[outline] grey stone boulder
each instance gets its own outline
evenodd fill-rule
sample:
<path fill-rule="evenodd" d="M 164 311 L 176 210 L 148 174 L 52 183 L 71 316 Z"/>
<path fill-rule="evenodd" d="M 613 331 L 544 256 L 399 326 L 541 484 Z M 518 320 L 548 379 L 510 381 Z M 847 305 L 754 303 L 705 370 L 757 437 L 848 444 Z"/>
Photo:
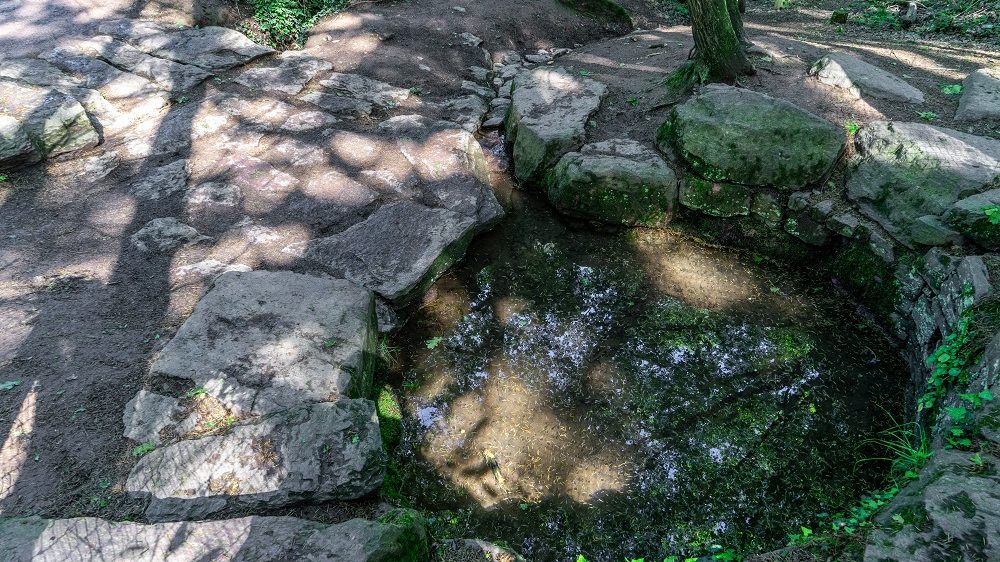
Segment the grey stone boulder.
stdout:
<path fill-rule="evenodd" d="M 963 82 L 962 93 L 955 116 L 955 121 L 977 121 L 981 119 L 1000 119 L 1000 68 L 981 68 L 968 75 Z"/>
<path fill-rule="evenodd" d="M 334 64 L 326 60 L 292 51 L 288 51 L 270 60 L 268 65 L 247 69 L 237 76 L 234 81 L 250 88 L 266 91 L 275 91 L 290 95 L 297 95 L 305 86 L 312 79 L 321 72 L 331 70 Z"/>
<path fill-rule="evenodd" d="M 284 272 L 227 272 L 219 277 L 169 343 L 159 352 L 150 369 L 151 374 L 190 380 L 239 417 L 266 414 L 309 403 L 335 400 L 342 397 L 364 395 L 370 383 L 369 363 L 375 347 L 374 298 L 370 292 L 348 281 Z"/>
<path fill-rule="evenodd" d="M 470 133 L 474 133 L 478 131 L 488 110 L 486 102 L 480 96 L 472 94 L 444 101 L 439 104 L 442 119 L 456 123 L 463 129 Z"/>
<path fill-rule="evenodd" d="M 34 145 L 19 121 L 10 115 L 0 115 L 0 166 L 11 167 L 21 164 L 33 163 L 41 159 L 41 155 Z"/>
<path fill-rule="evenodd" d="M 524 558 L 515 552 L 492 543 L 477 539 L 452 539 L 443 542 L 438 550 L 438 559 L 442 562 L 471 562 L 475 561 L 502 562 L 525 562 Z"/>
<path fill-rule="evenodd" d="M 98 518 L 44 519 L 37 517 L 0 519 L 0 552 L 6 562 L 81 562 L 95 560 L 117 560 L 189 562 L 204 561 L 209 556 L 216 562 L 285 562 L 291 560 L 320 560 L 332 562 L 422 562 L 430 559 L 425 521 L 415 512 L 400 509 L 389 511 L 376 520 L 353 519 L 340 524 L 328 525 L 292 517 L 264 517 L 256 516 L 211 521 L 156 523 L 113 522 Z"/>
<path fill-rule="evenodd" d="M 579 151 L 565 154 L 548 173 L 546 181 L 548 199 L 561 211 L 579 217 L 613 224 L 655 227 L 667 224 L 672 217 L 677 196 L 677 176 L 658 153 L 636 141 L 625 139 L 615 139 L 607 141 L 585 145 Z"/>
<path fill-rule="evenodd" d="M 880 512 L 877 521 L 880 525 L 869 535 L 864 556 L 865 562 L 935 562 L 943 560 L 975 561 L 980 560 L 1000 560 L 1000 479 L 993 471 L 978 470 L 970 460 L 970 453 L 942 449 L 936 451 L 931 463 L 922 471 L 919 479 L 902 489 L 895 499 Z M 996 466 L 1000 459 L 984 452 L 980 455 L 985 466 Z"/>
<path fill-rule="evenodd" d="M 143 456 L 129 474 L 125 488 L 131 496 L 148 502 L 145 512 L 148 520 L 199 519 L 229 507 L 249 509 L 277 508 L 305 501 L 356 500 L 382 485 L 386 460 L 382 446 L 374 403 L 364 399 L 344 399 L 336 402 L 319 403 L 295 408 L 234 425 L 224 433 L 179 441 L 156 449 Z"/>
<path fill-rule="evenodd" d="M 844 132 L 831 123 L 788 102 L 743 89 L 719 85 L 705 87 L 702 92 L 674 108 L 670 117 L 657 131 L 657 144 L 664 152 L 674 149 L 695 173 L 708 180 L 754 186 L 771 186 L 781 189 L 797 189 L 820 182 L 828 175 L 844 147 Z"/>
<path fill-rule="evenodd" d="M 403 200 L 383 206 L 365 220 L 336 235 L 290 246 L 285 252 L 298 254 L 322 267 L 331 273 L 367 287 L 398 306 L 405 304 L 463 256 L 471 239 L 478 229 L 476 218 L 444 209 L 432 208 L 407 200 Z"/>
<path fill-rule="evenodd" d="M 722 217 L 745 216 L 750 214 L 751 208 L 751 200 L 754 194 L 752 189 L 741 185 L 724 182 L 714 182 L 690 175 L 681 180 L 679 195 L 680 204 L 686 207 L 700 211 L 711 216 Z"/>
<path fill-rule="evenodd" d="M 572 74 L 562 67 L 543 67 L 521 72 L 515 76 L 510 109 L 507 114 L 505 126 L 508 138 L 513 148 L 513 167 L 516 178 L 524 183 L 538 180 L 563 154 L 575 150 L 584 143 L 586 123 L 598 108 L 607 90 L 605 85 L 592 79 Z"/>
<path fill-rule="evenodd" d="M 384 107 L 393 107 L 406 100 L 411 96 L 408 89 L 396 87 L 384 82 L 355 74 L 332 72 L 326 78 L 319 81 L 319 86 L 331 93 L 361 100 Z"/>
<path fill-rule="evenodd" d="M 131 236 L 130 240 L 137 249 L 143 252 L 166 252 L 182 246 L 189 246 L 210 239 L 202 235 L 193 227 L 184 223 L 173 217 L 166 217 L 154 219 L 145 224 L 142 228 Z"/>
<path fill-rule="evenodd" d="M 183 92 L 191 89 L 210 77 L 212 73 L 198 67 L 152 56 L 128 44 L 106 35 L 86 39 L 73 41 L 60 45 L 60 51 L 73 55 L 102 60 L 113 66 L 151 81 L 160 89 L 172 92 Z"/>
<path fill-rule="evenodd" d="M 96 146 L 100 141 L 100 137 L 82 105 L 73 97 L 53 88 L 33 86 L 0 77 L 0 114 L 7 117 L 0 125 L 0 145 L 8 158 L 0 159 L 0 165 L 10 165 L 45 157 L 51 157 Z M 25 138 L 29 141 L 37 155 L 32 156 L 32 151 L 26 151 Z"/>
<path fill-rule="evenodd" d="M 944 216 L 958 201 L 989 190 L 1000 175 L 1000 141 L 924 124 L 880 121 L 867 124 L 856 136 L 857 157 L 847 182 L 847 196 L 858 204 L 863 213 L 880 224 L 903 244 L 914 244 L 913 232 L 924 228 L 927 224 L 918 224 L 918 218 L 929 216 L 936 217 L 945 223 Z"/>
<path fill-rule="evenodd" d="M 924 103 L 924 94 L 917 89 L 892 73 L 863 61 L 855 56 L 846 52 L 834 51 L 824 56 L 812 65 L 808 74 L 814 76 L 822 83 L 847 90 L 856 98 L 867 96 L 914 104 Z"/>
<path fill-rule="evenodd" d="M 257 44 L 238 31 L 216 26 L 193 28 L 182 26 L 172 26 L 146 20 L 114 20 L 99 24 L 99 32 L 116 37 L 153 56 L 199 67 L 212 72 L 222 71 L 245 64 L 258 57 L 274 52 L 273 49 Z"/>
<path fill-rule="evenodd" d="M 967 197 L 956 202 L 944 214 L 945 221 L 973 241 L 989 250 L 1000 250 L 1000 188 L 987 191 Z"/>

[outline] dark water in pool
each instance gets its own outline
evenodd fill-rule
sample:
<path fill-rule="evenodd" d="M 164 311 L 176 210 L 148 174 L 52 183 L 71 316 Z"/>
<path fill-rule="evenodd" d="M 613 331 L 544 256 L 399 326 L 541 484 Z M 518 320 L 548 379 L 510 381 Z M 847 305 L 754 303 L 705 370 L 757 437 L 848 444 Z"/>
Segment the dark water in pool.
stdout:
<path fill-rule="evenodd" d="M 747 553 L 784 546 L 789 532 L 842 509 L 882 482 L 887 467 L 863 460 L 875 454 L 858 446 L 901 417 L 906 368 L 875 327 L 856 312 L 825 278 L 787 272 L 755 256 L 710 247 L 675 233 L 640 231 L 604 235 L 566 226 L 532 196 L 514 195 L 511 214 L 496 231 L 475 242 L 462 266 L 437 282 L 397 339 L 403 363 L 390 378 L 403 410 L 403 436 L 395 449 L 389 487 L 404 502 L 429 512 L 435 537 L 477 537 L 512 546 L 531 560 L 575 560 L 580 553 L 591 561 L 706 554 L 717 545 Z"/>

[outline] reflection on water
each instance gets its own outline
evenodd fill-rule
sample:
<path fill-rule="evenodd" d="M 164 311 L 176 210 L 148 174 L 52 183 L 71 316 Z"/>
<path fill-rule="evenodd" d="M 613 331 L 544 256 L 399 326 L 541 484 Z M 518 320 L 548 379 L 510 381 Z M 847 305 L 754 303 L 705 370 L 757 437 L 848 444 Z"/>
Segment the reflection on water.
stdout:
<path fill-rule="evenodd" d="M 672 234 L 598 235 L 574 232 L 524 211 L 477 248 L 462 270 L 440 281 L 402 336 L 410 362 L 402 372 L 403 437 L 397 451 L 402 494 L 419 507 L 448 513 L 434 520 L 436 533 L 502 540 L 535 560 L 572 560 L 581 552 L 591 561 L 704 553 L 715 543 L 745 549 L 781 546 L 788 530 L 845 506 L 878 480 L 881 467 L 856 463 L 867 454 L 853 446 L 884 426 L 900 405 L 882 398 L 901 396 L 904 369 L 884 343 L 829 295 L 830 288 L 810 289 L 810 284 L 736 255 L 709 249 Z"/>

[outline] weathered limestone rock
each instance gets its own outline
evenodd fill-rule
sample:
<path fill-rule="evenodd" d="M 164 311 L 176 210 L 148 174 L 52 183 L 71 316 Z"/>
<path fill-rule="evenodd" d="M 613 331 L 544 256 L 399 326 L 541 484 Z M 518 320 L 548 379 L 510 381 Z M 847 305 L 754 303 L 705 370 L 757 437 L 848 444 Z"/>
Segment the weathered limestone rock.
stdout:
<path fill-rule="evenodd" d="M 857 203 L 865 214 L 879 223 L 897 239 L 906 244 L 914 243 L 914 229 L 925 230 L 926 218 L 918 225 L 918 219 L 927 216 L 936 217 L 946 223 L 944 216 L 958 201 L 989 190 L 1000 174 L 1000 141 L 924 124 L 881 121 L 869 124 L 858 133 L 855 142 L 859 157 L 847 183 L 848 196 Z"/>
<path fill-rule="evenodd" d="M 955 116 L 955 121 L 976 121 L 982 119 L 1000 119 L 1000 68 L 982 68 L 968 75 L 963 82 L 962 93 Z"/>
<path fill-rule="evenodd" d="M 132 496 L 150 501 L 145 513 L 149 520 L 198 519 L 228 507 L 279 507 L 305 500 L 314 501 L 356 499 L 380 487 L 384 474 L 385 462 L 374 404 L 366 399 L 344 399 L 336 402 L 319 403 L 288 410 L 235 425 L 225 433 L 180 441 L 152 451 L 141 458 L 129 475 L 125 490 Z"/>
<path fill-rule="evenodd" d="M 848 90 L 856 98 L 867 96 L 915 104 L 924 103 L 924 96 L 920 91 L 900 78 L 880 68 L 863 61 L 853 55 L 835 50 L 820 59 L 809 69 L 809 75 L 814 76 L 822 83 Z"/>
<path fill-rule="evenodd" d="M 11 166 L 36 162 L 42 157 L 17 119 L 7 115 L 0 115 L 0 166 Z"/>
<path fill-rule="evenodd" d="M 174 424 L 173 416 L 179 411 L 177 399 L 144 390 L 140 390 L 126 405 L 123 420 L 125 429 L 124 436 L 137 442 L 159 444 L 161 440 L 160 431 L 165 428 Z"/>
<path fill-rule="evenodd" d="M 707 180 L 755 186 L 770 186 L 787 189 L 796 189 L 819 182 L 830 172 L 844 145 L 844 133 L 832 124 L 787 102 L 747 90 L 726 86 L 713 85 L 674 109 L 670 117 L 657 131 L 657 145 L 664 151 L 674 148 L 696 173 Z"/>
<path fill-rule="evenodd" d="M 951 208 L 947 210 L 944 216 L 945 221 L 967 237 L 985 248 L 992 250 L 1000 250 L 1000 189 L 994 189 L 970 196 L 955 202 Z"/>
<path fill-rule="evenodd" d="M 473 217 L 465 216 L 446 209 L 435 209 L 405 200 L 383 206 L 364 221 L 336 235 L 292 246 L 286 250 L 292 253 L 302 253 L 303 257 L 320 265 L 335 275 L 343 277 L 370 289 L 397 305 L 405 304 L 417 292 L 428 285 L 461 257 L 477 229 L 477 222 Z"/>
<path fill-rule="evenodd" d="M 370 116 L 374 104 L 367 101 L 335 94 L 322 92 L 308 92 L 298 97 L 303 101 L 313 104 L 332 113 L 343 117 L 356 119 Z"/>
<path fill-rule="evenodd" d="M 677 196 L 677 177 L 656 152 L 633 140 L 614 139 L 582 146 L 581 151 L 566 153 L 549 172 L 546 181 L 549 200 L 560 210 L 569 214 L 614 224 L 651 226 L 662 226 L 670 221 Z"/>
<path fill-rule="evenodd" d="M 36 517 L 0 519 L 0 551 L 8 562 L 56 562 L 98 560 L 168 560 L 172 562 L 193 562 L 205 560 L 208 554 L 217 562 L 283 562 L 291 559 L 339 562 L 422 562 L 430 559 L 425 523 L 417 513 L 401 509 L 388 512 L 376 521 L 353 519 L 340 524 L 328 525 L 291 517 L 246 517 L 226 520 L 145 524 L 126 522 L 113 522 L 95 518 L 82 518 L 49 520 Z"/>
<path fill-rule="evenodd" d="M 513 163 L 515 177 L 524 182 L 540 179 L 542 174 L 564 154 L 582 145 L 585 137 L 585 126 L 589 118 L 598 108 L 607 89 L 605 85 L 591 79 L 571 74 L 563 68 L 544 67 L 522 72 L 515 77 L 510 109 L 507 115 L 506 128 L 508 138 L 513 145 Z"/>
<path fill-rule="evenodd" d="M 375 345 L 374 299 L 370 292 L 347 281 L 285 272 L 228 272 L 219 277 L 172 339 L 160 352 L 151 366 L 151 374 L 188 379 L 221 402 L 237 416 L 262 415 L 305 404 L 365 394 L 369 383 L 368 363 Z"/>
<path fill-rule="evenodd" d="M 76 99 L 55 89 L 31 86 L 8 79 L 0 78 L 0 115 L 7 117 L 0 125 L 0 146 L 5 147 L 1 154 L 6 154 L 7 158 L 0 158 L 0 165 L 9 165 L 58 155 L 96 146 L 100 140 L 99 136 L 83 107 Z M 33 150 L 27 150 L 25 139 L 33 146 Z"/>
<path fill-rule="evenodd" d="M 181 92 L 189 90 L 213 75 L 201 68 L 153 56 L 109 36 L 105 35 L 82 40 L 73 41 L 60 46 L 60 51 L 68 54 L 102 60 L 118 68 L 151 81 L 161 89 L 173 92 Z"/>
<path fill-rule="evenodd" d="M 427 182 L 447 180 L 459 176 L 472 177 L 486 184 L 490 181 L 489 168 L 481 146 L 472 134 L 449 121 L 435 121 L 419 115 L 402 115 L 380 122 L 378 129 L 395 140 L 395 144 L 406 159 L 410 163 L 420 180 Z"/>
<path fill-rule="evenodd" d="M 977 470 L 970 460 L 971 454 L 942 449 L 936 451 L 930 465 L 922 471 L 919 479 L 909 484 L 879 515 L 879 521 L 884 528 L 878 528 L 869 536 L 864 558 L 866 562 L 934 562 L 942 560 L 958 560 L 967 561 L 1000 559 L 1000 543 L 996 539 L 1000 534 L 1000 479 L 990 471 Z M 984 466 L 995 466 L 1000 460 L 984 452 L 981 456 Z"/>
<path fill-rule="evenodd" d="M 208 237 L 203 236 L 194 228 L 173 217 L 152 219 L 138 231 L 130 237 L 132 244 L 142 252 L 152 252 L 157 251 L 162 252 L 172 250 L 178 247 L 192 245 L 208 239 Z"/>
<path fill-rule="evenodd" d="M 318 73 L 333 69 L 333 64 L 326 60 L 292 51 L 288 51 L 271 60 L 272 65 L 258 67 L 245 70 L 235 78 L 236 82 L 251 88 L 267 91 L 275 91 L 290 95 L 297 95 Z"/>
<path fill-rule="evenodd" d="M 319 85 L 333 93 L 365 101 L 385 107 L 392 107 L 409 98 L 411 92 L 407 89 L 395 87 L 390 84 L 359 75 L 333 72 L 326 78 L 320 81 Z"/>
<path fill-rule="evenodd" d="M 188 177 L 188 160 L 180 159 L 150 171 L 144 178 L 132 186 L 129 191 L 137 197 L 149 200 L 156 200 L 168 197 L 173 194 L 184 190 L 186 186 Z"/>
<path fill-rule="evenodd" d="M 258 57 L 274 52 L 272 49 L 256 44 L 243 34 L 231 29 L 214 26 L 194 28 L 164 25 L 156 22 L 139 20 L 116 20 L 103 23 L 98 27 L 100 32 L 135 45 L 140 50 L 157 57 L 199 67 L 212 72 L 217 72 L 245 64 Z"/>
<path fill-rule="evenodd" d="M 681 182 L 679 194 L 679 200 L 682 205 L 716 217 L 730 217 L 750 214 L 751 205 L 752 189 L 744 186 L 725 182 L 712 182 L 692 175 L 684 178 Z"/>
<path fill-rule="evenodd" d="M 468 95 L 445 101 L 439 104 L 442 114 L 443 119 L 457 123 L 460 127 L 470 133 L 474 133 L 478 131 L 483 120 L 484 116 L 487 112 L 487 104 L 479 95 Z"/>

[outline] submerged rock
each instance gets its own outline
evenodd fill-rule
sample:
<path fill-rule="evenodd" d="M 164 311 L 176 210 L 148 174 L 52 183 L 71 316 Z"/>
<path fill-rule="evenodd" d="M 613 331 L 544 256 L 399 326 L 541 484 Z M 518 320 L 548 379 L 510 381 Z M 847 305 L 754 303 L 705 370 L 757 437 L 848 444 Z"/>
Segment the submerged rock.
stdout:
<path fill-rule="evenodd" d="M 548 174 L 546 182 L 549 200 L 560 210 L 569 214 L 613 224 L 651 226 L 663 226 L 671 220 L 677 195 L 677 179 L 673 171 L 656 152 L 635 141 L 624 139 L 615 139 L 583 146 L 580 151 L 565 154 Z"/>
<path fill-rule="evenodd" d="M 674 148 L 693 171 L 706 180 L 756 186 L 770 186 L 787 189 L 795 189 L 820 182 L 831 170 L 844 145 L 844 133 L 832 124 L 790 103 L 747 90 L 726 86 L 713 85 L 674 109 L 670 117 L 657 131 L 657 142 L 661 150 L 668 151 Z"/>
<path fill-rule="evenodd" d="M 515 77 L 510 109 L 506 118 L 506 131 L 513 148 L 513 164 L 515 177 L 523 182 L 536 180 L 564 154 L 577 148 L 584 142 L 586 122 L 597 109 L 607 89 L 605 85 L 591 79 L 570 74 L 566 69 L 546 67 L 522 72 Z"/>
<path fill-rule="evenodd" d="M 985 192 L 991 188 L 1000 176 L 1000 141 L 924 124 L 881 121 L 869 124 L 856 135 L 855 143 L 859 157 L 847 183 L 847 195 L 857 203 L 865 214 L 879 223 L 897 239 L 906 244 L 919 243 L 927 226 L 927 216 L 935 217 L 947 224 L 946 213 L 952 213 L 952 225 L 966 224 L 961 217 L 967 216 L 960 209 L 952 210 L 959 201 Z"/>
<path fill-rule="evenodd" d="M 130 472 L 125 488 L 130 495 L 149 502 L 144 514 L 151 520 L 200 519 L 227 507 L 272 508 L 300 502 L 357 499 L 382 485 L 385 463 L 374 403 L 363 399 L 346 399 L 296 408 L 231 426 L 225 433 L 180 441 L 148 452 Z"/>
<path fill-rule="evenodd" d="M 328 525 L 292 517 L 246 517 L 226 520 L 145 524 L 129 522 L 113 522 L 98 518 L 44 519 L 37 517 L 0 519 L 0 550 L 9 562 L 60 562 L 70 560 L 165 560 L 191 562 L 210 556 L 216 561 L 284 562 L 290 559 L 362 562 L 424 562 L 430 557 L 425 523 L 419 514 L 409 510 L 397 509 L 386 513 L 376 521 L 353 519 L 340 524 Z"/>
<path fill-rule="evenodd" d="M 836 51 L 826 55 L 813 64 L 809 71 L 809 75 L 814 76 L 822 83 L 848 90 L 856 98 L 867 96 L 915 104 L 924 103 L 924 96 L 920 91 L 900 78 L 885 70 L 870 64 L 848 53 Z"/>
<path fill-rule="evenodd" d="M 982 119 L 1000 119 L 1000 68 L 982 68 L 968 75 L 963 82 L 962 93 L 955 116 L 955 121 L 976 121 Z"/>

